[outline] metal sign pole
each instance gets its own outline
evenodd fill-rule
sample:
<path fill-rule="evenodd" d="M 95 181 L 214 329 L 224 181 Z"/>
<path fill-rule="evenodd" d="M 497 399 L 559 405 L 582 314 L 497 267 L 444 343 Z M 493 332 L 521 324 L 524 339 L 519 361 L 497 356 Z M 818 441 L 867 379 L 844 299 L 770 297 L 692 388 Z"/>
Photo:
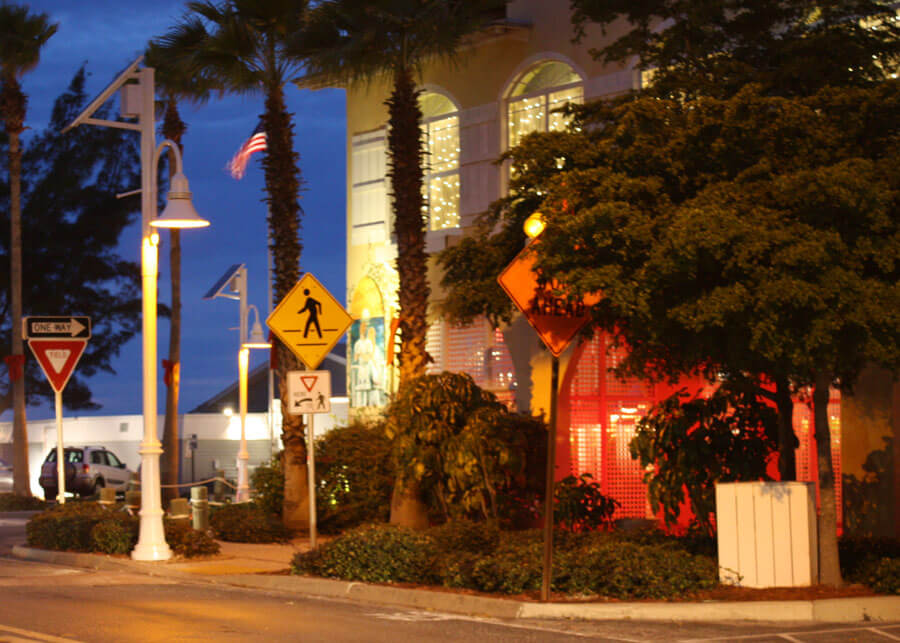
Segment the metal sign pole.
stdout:
<path fill-rule="evenodd" d="M 314 434 L 314 414 L 308 414 L 307 433 L 307 454 L 308 476 L 309 498 L 309 522 L 310 548 L 315 549 L 317 545 L 316 503 L 315 484 Z"/>
<path fill-rule="evenodd" d="M 57 502 L 60 504 L 65 504 L 65 468 L 63 442 L 62 402 L 62 395 L 61 391 L 55 391 L 55 404 L 57 435 L 57 463 L 58 489 Z"/>
<path fill-rule="evenodd" d="M 543 570 L 541 597 L 541 601 L 548 601 L 550 592 L 552 572 L 554 508 L 555 468 L 557 397 L 559 374 L 559 359 L 556 355 L 552 359 L 550 394 L 550 410 L 549 419 L 546 472 L 544 537 Z"/>

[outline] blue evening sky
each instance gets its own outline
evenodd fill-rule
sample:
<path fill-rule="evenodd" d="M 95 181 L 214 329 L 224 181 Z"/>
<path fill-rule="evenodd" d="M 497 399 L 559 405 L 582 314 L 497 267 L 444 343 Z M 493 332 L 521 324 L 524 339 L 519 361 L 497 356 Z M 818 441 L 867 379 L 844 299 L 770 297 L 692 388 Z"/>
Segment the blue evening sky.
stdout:
<path fill-rule="evenodd" d="M 181 114 L 188 127 L 185 139 L 185 170 L 198 212 L 213 223 L 208 229 L 183 232 L 182 293 L 183 307 L 181 412 L 187 411 L 236 380 L 238 303 L 228 299 L 202 300 L 202 296 L 231 264 L 246 263 L 249 277 L 249 302 L 258 306 L 264 320 L 267 313 L 267 229 L 260 153 L 254 156 L 242 181 L 233 180 L 224 167 L 254 128 L 263 109 L 262 96 L 240 96 L 215 100 L 200 108 L 184 107 Z M 128 1 L 114 0 L 34 0 L 28 3 L 33 12 L 46 12 L 60 28 L 43 49 L 39 66 L 23 78 L 23 89 L 29 97 L 27 125 L 37 130 L 47 125 L 53 100 L 65 89 L 81 63 L 88 65 L 88 95 L 96 95 L 111 82 L 116 74 L 142 52 L 148 40 L 165 32 L 183 12 L 183 0 Z M 286 100 L 295 124 L 295 147 L 300 156 L 300 168 L 305 187 L 300 199 L 303 210 L 301 270 L 313 273 L 341 302 L 345 301 L 345 107 L 343 90 L 302 91 L 292 86 L 286 89 Z M 113 362 L 117 375 L 101 374 L 89 380 L 95 399 L 104 406 L 98 414 L 141 413 L 141 342 L 136 336 Z M 140 230 L 136 225 L 121 238 L 120 253 L 128 259 L 139 262 Z M 161 302 L 170 302 L 167 234 L 163 232 L 159 297 Z M 168 348 L 168 322 L 160 320 L 159 359 L 165 358 Z M 28 409 L 29 420 L 53 417 L 52 405 Z M 164 411 L 165 388 L 160 368 L 160 412 Z M 263 351 L 254 351 L 253 365 L 261 361 Z M 66 314 L 71 311 L 42 311 L 47 314 Z"/>

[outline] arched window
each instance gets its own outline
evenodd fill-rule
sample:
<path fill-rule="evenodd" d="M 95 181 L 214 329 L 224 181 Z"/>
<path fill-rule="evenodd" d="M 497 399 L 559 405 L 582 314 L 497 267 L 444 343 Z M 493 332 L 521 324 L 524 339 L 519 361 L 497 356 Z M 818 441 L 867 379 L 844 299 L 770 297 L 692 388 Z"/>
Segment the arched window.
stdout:
<path fill-rule="evenodd" d="M 445 96 L 434 92 L 424 92 L 418 100 L 423 116 L 422 130 L 425 152 L 423 186 L 425 201 L 424 207 L 427 213 L 429 222 L 428 230 L 441 230 L 459 227 L 460 219 L 459 212 L 460 190 L 459 167 L 460 144 L 459 139 L 459 121 L 458 110 L 451 100 Z"/>
<path fill-rule="evenodd" d="M 576 71 L 566 63 L 558 61 L 546 61 L 536 65 L 523 74 L 513 87 L 508 97 L 508 147 L 516 146 L 524 136 L 532 132 L 542 132 L 562 129 L 566 124 L 566 119 L 562 114 L 551 112 L 567 103 L 582 103 L 584 96 L 582 80 Z"/>

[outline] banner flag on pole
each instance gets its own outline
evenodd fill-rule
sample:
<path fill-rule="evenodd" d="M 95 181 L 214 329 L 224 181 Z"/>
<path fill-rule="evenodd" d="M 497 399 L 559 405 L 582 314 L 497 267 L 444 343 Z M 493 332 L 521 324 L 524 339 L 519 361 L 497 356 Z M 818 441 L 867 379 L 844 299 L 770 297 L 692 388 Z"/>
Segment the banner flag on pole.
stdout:
<path fill-rule="evenodd" d="M 239 180 L 243 178 L 246 168 L 251 156 L 257 152 L 267 150 L 267 144 L 266 133 L 264 129 L 263 122 L 260 120 L 250 137 L 244 143 L 228 164 L 228 168 L 233 178 Z"/>

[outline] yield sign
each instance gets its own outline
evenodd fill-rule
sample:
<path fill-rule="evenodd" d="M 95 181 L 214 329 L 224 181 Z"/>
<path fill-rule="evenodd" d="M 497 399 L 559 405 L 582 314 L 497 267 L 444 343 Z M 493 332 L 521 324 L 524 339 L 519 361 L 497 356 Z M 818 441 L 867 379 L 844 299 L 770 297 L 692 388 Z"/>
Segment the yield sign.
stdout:
<path fill-rule="evenodd" d="M 289 414 L 294 415 L 322 413 L 328 413 L 332 410 L 330 406 L 331 388 L 330 372 L 326 370 L 320 371 L 289 371 L 287 375 L 288 403 Z"/>
<path fill-rule="evenodd" d="M 499 283 L 537 332 L 541 339 L 553 355 L 557 357 L 563 352 L 577 333 L 590 319 L 589 309 L 601 299 L 597 294 L 588 295 L 578 302 L 568 302 L 564 296 L 558 296 L 566 289 L 553 281 L 541 287 L 538 283 L 538 274 L 534 269 L 534 243 L 520 252 L 498 277 Z"/>
<path fill-rule="evenodd" d="M 315 369 L 343 335 L 352 322 L 350 315 L 311 273 L 306 273 L 276 307 L 266 321 L 267 325 L 282 342 L 310 369 Z"/>
<path fill-rule="evenodd" d="M 31 350 L 44 372 L 51 385 L 57 393 L 61 393 L 68 381 L 87 344 L 85 339 L 30 339 L 28 343 Z"/>

